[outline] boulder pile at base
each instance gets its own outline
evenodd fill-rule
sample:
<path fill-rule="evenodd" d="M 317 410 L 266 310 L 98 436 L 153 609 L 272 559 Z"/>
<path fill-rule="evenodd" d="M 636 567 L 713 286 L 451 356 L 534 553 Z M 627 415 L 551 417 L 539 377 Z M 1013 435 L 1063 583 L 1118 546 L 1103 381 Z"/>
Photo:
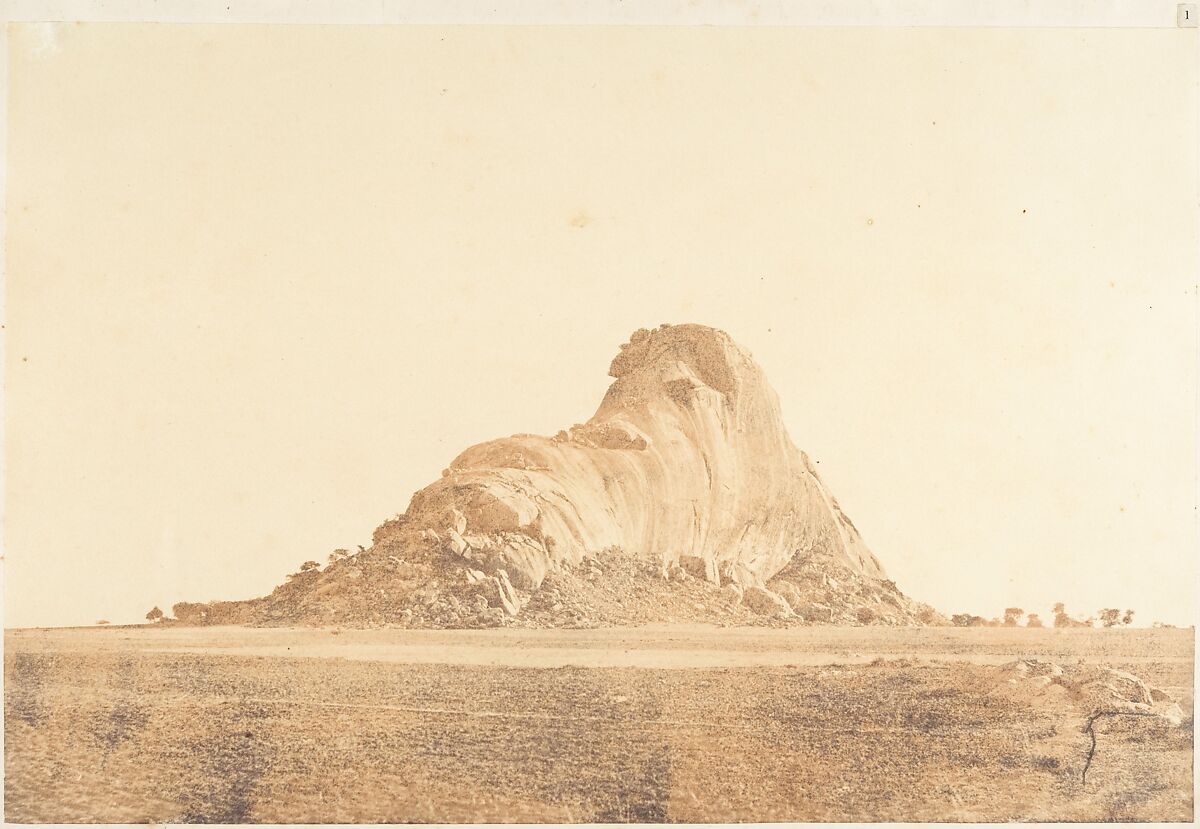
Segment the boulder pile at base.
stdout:
<path fill-rule="evenodd" d="M 378 527 L 369 548 L 293 575 L 268 596 L 246 601 L 175 605 L 175 620 L 190 624 L 320 625 L 431 627 L 560 626 L 582 627 L 674 621 L 749 624 L 921 625 L 946 623 L 943 616 L 901 593 L 821 480 L 808 456 L 794 446 L 784 427 L 777 396 L 748 352 L 716 328 L 687 324 L 635 331 L 610 365 L 613 381 L 594 417 L 550 437 L 519 435 L 472 446 L 452 461 L 440 479 L 414 494 L 406 511 Z"/>

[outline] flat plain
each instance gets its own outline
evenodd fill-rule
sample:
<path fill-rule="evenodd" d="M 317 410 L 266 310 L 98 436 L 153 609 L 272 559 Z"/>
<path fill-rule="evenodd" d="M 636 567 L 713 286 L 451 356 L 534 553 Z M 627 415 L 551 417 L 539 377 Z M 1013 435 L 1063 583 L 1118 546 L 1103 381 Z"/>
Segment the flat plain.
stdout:
<path fill-rule="evenodd" d="M 147 626 L 110 628 L 9 630 L 5 636 L 5 819 L 11 822 L 610 822 L 1142 820 L 1192 820 L 1193 631 L 824 627 L 773 629 L 678 626 L 588 630 L 340 630 Z M 998 666 L 1019 659 L 1102 664 L 1135 674 L 1176 698 L 1185 716 L 1181 726 L 1135 717 L 1105 719 L 1087 734 L 1077 711 L 995 692 Z"/>

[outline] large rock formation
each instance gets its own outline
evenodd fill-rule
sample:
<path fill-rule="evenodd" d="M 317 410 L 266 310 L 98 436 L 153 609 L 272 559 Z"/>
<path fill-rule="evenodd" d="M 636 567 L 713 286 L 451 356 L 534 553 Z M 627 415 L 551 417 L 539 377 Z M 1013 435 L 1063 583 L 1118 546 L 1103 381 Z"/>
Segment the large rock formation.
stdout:
<path fill-rule="evenodd" d="M 343 617 L 381 622 L 437 622 L 422 613 L 448 595 L 456 597 L 451 622 L 471 620 L 474 607 L 485 617 L 494 609 L 513 617 L 550 579 L 557 593 L 582 571 L 603 573 L 607 562 L 628 559 L 645 577 L 735 585 L 722 606 L 745 608 L 739 599 L 750 589 L 747 605 L 761 616 L 850 623 L 932 621 L 935 614 L 900 595 L 817 474 L 808 457 L 794 446 L 784 428 L 777 396 L 748 352 L 720 331 L 697 324 L 637 330 L 612 362 L 608 373 L 615 378 L 593 418 L 551 437 L 519 435 L 472 446 L 452 461 L 442 478 L 415 494 L 406 512 L 376 529 L 372 549 L 332 564 L 323 572 L 299 573 L 267 599 L 229 605 L 235 620 L 337 621 Z M 370 591 L 352 584 L 370 570 Z M 687 600 L 693 610 L 705 602 Z"/>
<path fill-rule="evenodd" d="M 441 480 L 417 493 L 403 519 L 380 529 L 376 541 L 394 534 L 421 533 L 492 570 L 505 569 L 516 586 L 534 590 L 557 563 L 576 564 L 587 556 L 615 546 L 666 566 L 690 555 L 737 583 L 763 584 L 798 553 L 828 549 L 851 568 L 878 579 L 884 571 L 818 477 L 809 459 L 792 444 L 783 426 L 778 399 L 750 355 L 723 332 L 694 324 L 637 331 L 610 365 L 609 374 L 616 378 L 592 420 L 550 438 L 523 434 L 474 446 L 456 457 Z"/>

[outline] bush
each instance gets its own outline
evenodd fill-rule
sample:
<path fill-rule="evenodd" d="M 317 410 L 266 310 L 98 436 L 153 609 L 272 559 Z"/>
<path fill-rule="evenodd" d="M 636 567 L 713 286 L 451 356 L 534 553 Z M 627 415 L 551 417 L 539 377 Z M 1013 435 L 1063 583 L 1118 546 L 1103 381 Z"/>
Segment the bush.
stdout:
<path fill-rule="evenodd" d="M 209 606 L 203 603 L 194 603 L 183 602 L 173 605 L 172 610 L 176 619 L 180 622 L 187 624 L 202 624 L 207 621 Z"/>

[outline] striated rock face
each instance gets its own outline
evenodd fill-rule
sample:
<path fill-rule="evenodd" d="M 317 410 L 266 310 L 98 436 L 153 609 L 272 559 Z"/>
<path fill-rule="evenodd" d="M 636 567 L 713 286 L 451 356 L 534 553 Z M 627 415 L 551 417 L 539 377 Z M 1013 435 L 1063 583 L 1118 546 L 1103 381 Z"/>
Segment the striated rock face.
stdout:
<path fill-rule="evenodd" d="M 553 437 L 518 435 L 473 446 L 460 454 L 438 480 L 415 494 L 406 512 L 378 527 L 371 548 L 352 555 L 339 550 L 323 571 L 305 567 L 267 597 L 248 601 L 181 606 L 177 618 L 205 624 L 393 624 L 440 627 L 521 624 L 585 626 L 663 621 L 725 621 L 762 624 L 933 624 L 942 617 L 899 592 L 784 428 L 777 397 L 748 352 L 719 330 L 691 324 L 636 331 L 609 366 L 613 381 L 594 417 Z"/>
<path fill-rule="evenodd" d="M 504 569 L 518 588 L 535 590 L 549 570 L 616 546 L 667 568 L 686 556 L 704 561 L 710 580 L 726 579 L 760 587 L 799 553 L 830 552 L 844 565 L 871 578 L 883 579 L 883 569 L 819 478 L 808 458 L 793 445 L 783 426 L 778 398 L 749 354 L 723 332 L 700 325 L 679 325 L 636 331 L 611 364 L 609 374 L 615 379 L 594 417 L 551 438 L 523 434 L 470 447 L 452 462 L 442 479 L 416 494 L 402 519 L 379 528 L 375 541 L 413 533 L 477 562 L 487 571 Z"/>

